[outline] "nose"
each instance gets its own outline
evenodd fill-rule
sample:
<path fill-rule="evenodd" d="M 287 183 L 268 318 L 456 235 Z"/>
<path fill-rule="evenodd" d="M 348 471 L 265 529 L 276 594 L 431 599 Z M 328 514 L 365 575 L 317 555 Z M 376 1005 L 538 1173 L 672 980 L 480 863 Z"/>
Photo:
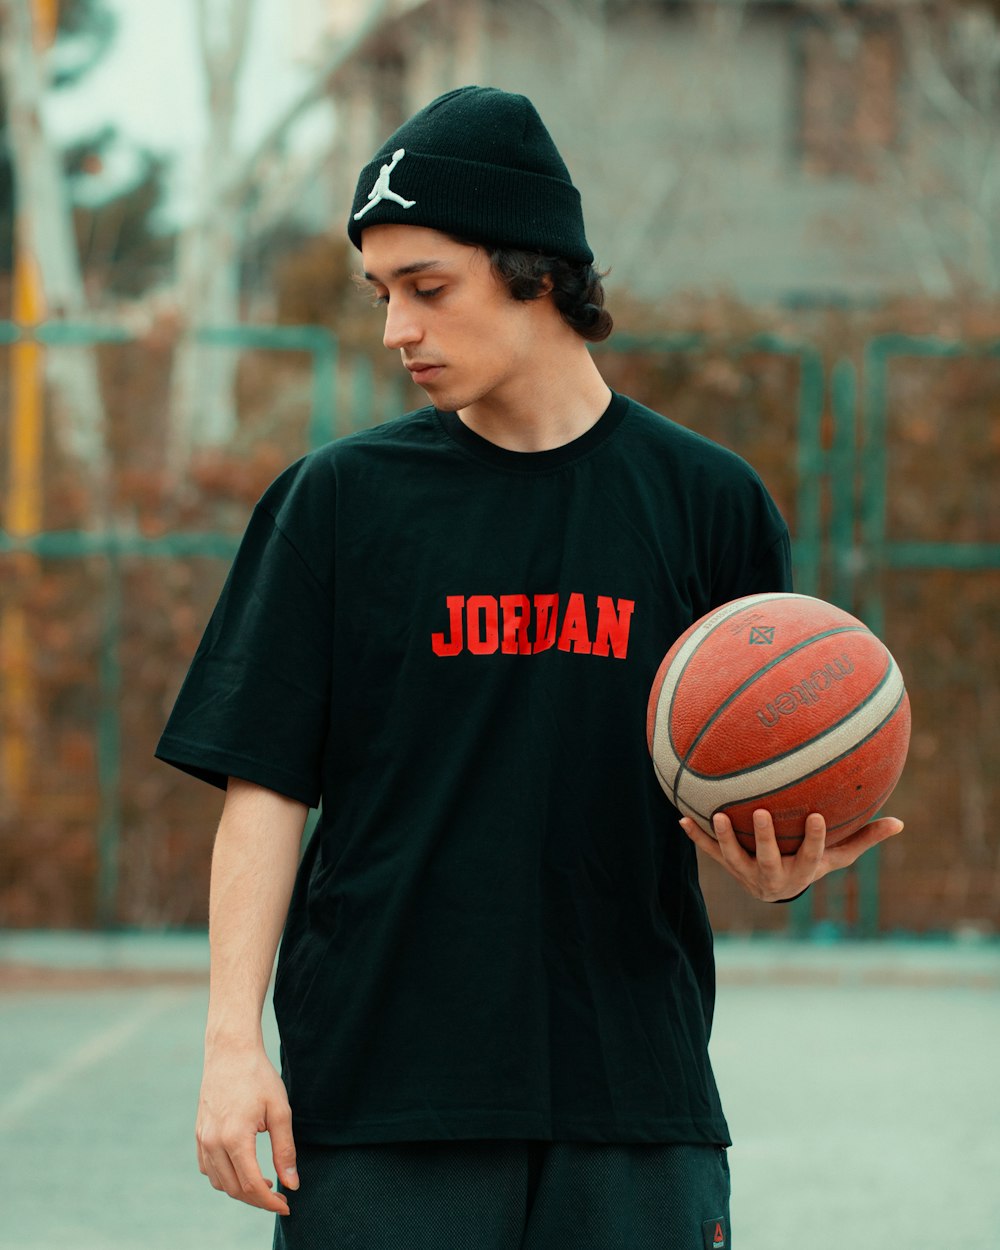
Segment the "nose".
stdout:
<path fill-rule="evenodd" d="M 387 306 L 383 342 L 386 348 L 394 350 L 419 342 L 422 336 L 422 330 L 415 315 L 415 311 L 407 300 L 398 299 Z"/>

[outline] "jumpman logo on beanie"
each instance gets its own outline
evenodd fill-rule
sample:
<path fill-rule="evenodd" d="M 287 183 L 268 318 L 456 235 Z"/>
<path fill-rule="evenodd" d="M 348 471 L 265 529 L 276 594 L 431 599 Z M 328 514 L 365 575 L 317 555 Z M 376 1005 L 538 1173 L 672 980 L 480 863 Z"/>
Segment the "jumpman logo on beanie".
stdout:
<path fill-rule="evenodd" d="M 369 202 L 361 210 L 354 214 L 354 219 L 357 220 L 383 200 L 391 200 L 405 208 L 412 208 L 415 204 L 416 200 L 406 200 L 393 191 L 388 183 L 393 170 L 405 154 L 405 149 L 399 148 L 393 154 L 391 163 L 382 165 L 377 179 L 367 198 Z"/>
<path fill-rule="evenodd" d="M 585 236 L 580 195 L 555 144 L 529 98 L 490 87 L 465 86 L 443 94 L 419 111 L 387 137 L 359 174 L 346 225 L 350 241 L 361 251 L 363 231 L 373 223 L 419 226 L 492 247 L 530 250 L 582 264 L 592 264 L 594 258 Z M 389 188 L 390 176 L 405 154 L 405 163 L 394 175 L 411 200 L 403 200 Z M 367 213 L 378 205 L 374 218 Z"/>

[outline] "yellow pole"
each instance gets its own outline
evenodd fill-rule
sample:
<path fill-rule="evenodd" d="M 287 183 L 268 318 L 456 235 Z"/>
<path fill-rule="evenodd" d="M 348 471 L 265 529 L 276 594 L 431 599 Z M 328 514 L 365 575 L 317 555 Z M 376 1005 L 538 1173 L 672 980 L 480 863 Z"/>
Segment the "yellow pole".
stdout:
<path fill-rule="evenodd" d="M 44 415 L 44 379 L 42 349 L 36 341 L 18 341 L 11 347 L 11 419 L 9 437 L 9 467 L 3 523 L 11 537 L 27 537 L 42 531 L 42 476 Z M 27 615 L 22 605 L 14 602 L 0 615 L 0 675 L 6 708 L 4 732 L 0 736 L 0 766 L 7 798 L 22 807 L 29 796 L 32 721 L 38 706 Z M 13 308 L 15 322 L 24 328 L 36 326 L 45 316 L 44 292 L 23 208 L 18 221 L 14 275 Z M 36 48 L 48 48 L 55 37 L 59 0 L 32 0 Z M 38 561 L 29 554 L 20 554 L 9 562 L 11 576 L 18 585 L 35 579 Z"/>
<path fill-rule="evenodd" d="M 47 50 L 55 40 L 58 18 L 58 0 L 33 0 L 33 13 L 35 46 L 41 51 Z"/>

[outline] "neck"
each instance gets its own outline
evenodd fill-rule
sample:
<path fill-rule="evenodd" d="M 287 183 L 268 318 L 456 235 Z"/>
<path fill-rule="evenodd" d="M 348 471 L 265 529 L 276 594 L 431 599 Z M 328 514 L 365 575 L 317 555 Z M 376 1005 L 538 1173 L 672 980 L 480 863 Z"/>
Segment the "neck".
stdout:
<path fill-rule="evenodd" d="M 543 370 L 524 372 L 481 399 L 457 411 L 460 419 L 473 431 L 504 449 L 523 452 L 543 451 L 564 445 L 581 436 L 599 420 L 610 404 L 612 394 L 593 361 L 582 339 L 575 343 L 555 358 L 549 357 Z"/>

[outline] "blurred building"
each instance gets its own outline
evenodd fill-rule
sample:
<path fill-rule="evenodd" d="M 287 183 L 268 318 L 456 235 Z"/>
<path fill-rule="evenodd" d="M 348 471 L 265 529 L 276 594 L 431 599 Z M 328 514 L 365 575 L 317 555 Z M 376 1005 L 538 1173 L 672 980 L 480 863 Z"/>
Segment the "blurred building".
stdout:
<path fill-rule="evenodd" d="M 991 10 L 948 8 L 913 0 L 841 6 L 759 0 L 684 3 L 620 0 L 294 0 L 294 42 L 300 56 L 319 64 L 339 42 L 346 55 L 328 82 L 338 121 L 336 144 L 309 206 L 316 217 L 340 223 L 348 207 L 358 171 L 390 130 L 437 94 L 472 81 L 527 93 L 536 102 L 584 195 L 588 233 L 600 265 L 613 265 L 615 284 L 654 299 L 688 288 L 731 288 L 745 300 L 862 301 L 899 293 L 947 297 L 971 283 L 1000 290 L 1000 154 L 989 155 L 1000 108 L 1000 34 Z"/>

